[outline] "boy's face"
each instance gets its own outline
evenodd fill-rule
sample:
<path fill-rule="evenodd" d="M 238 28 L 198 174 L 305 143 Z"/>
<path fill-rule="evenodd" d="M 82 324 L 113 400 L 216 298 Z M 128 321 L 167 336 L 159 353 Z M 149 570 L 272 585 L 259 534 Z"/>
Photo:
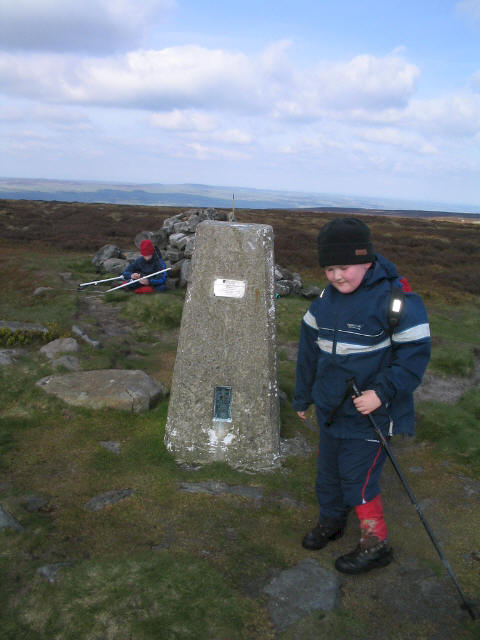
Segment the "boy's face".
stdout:
<path fill-rule="evenodd" d="M 326 276 L 328 280 L 340 293 L 345 294 L 351 293 L 357 289 L 361 283 L 365 275 L 372 263 L 368 263 L 351 265 L 341 265 L 327 266 L 325 269 Z"/>
<path fill-rule="evenodd" d="M 144 255 L 143 257 L 146 261 L 150 261 L 152 259 L 153 255 Z"/>

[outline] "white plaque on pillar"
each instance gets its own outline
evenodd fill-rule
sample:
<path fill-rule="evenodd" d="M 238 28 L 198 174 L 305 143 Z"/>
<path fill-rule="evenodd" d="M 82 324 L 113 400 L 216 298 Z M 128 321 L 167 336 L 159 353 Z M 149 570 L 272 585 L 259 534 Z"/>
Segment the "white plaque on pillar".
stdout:
<path fill-rule="evenodd" d="M 245 294 L 246 285 L 245 281 L 217 278 L 214 282 L 214 296 L 219 297 L 239 298 L 243 298 Z"/>

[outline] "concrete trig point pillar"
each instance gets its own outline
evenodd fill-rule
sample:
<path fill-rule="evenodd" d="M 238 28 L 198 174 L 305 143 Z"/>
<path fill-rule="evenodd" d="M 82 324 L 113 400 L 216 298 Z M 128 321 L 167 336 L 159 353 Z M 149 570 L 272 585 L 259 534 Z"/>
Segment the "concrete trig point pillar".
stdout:
<path fill-rule="evenodd" d="M 276 352 L 276 323 L 274 281 L 273 230 L 267 225 L 205 221 L 197 227 L 191 279 L 186 295 L 171 391 L 164 443 L 178 462 L 203 464 L 223 460 L 232 467 L 259 470 L 273 467 L 279 456 L 279 406 Z"/>

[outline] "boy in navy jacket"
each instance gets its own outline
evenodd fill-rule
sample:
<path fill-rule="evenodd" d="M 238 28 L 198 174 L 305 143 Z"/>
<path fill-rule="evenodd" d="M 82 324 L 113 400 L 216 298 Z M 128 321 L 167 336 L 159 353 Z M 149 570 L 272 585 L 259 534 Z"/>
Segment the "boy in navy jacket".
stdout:
<path fill-rule="evenodd" d="M 368 226 L 356 218 L 342 218 L 331 221 L 322 228 L 318 237 L 319 264 L 324 268 L 329 284 L 319 297 L 315 299 L 302 320 L 293 406 L 300 418 L 305 419 L 308 406 L 315 404 L 320 436 L 317 466 L 316 493 L 321 508 L 318 523 L 303 539 L 303 547 L 312 550 L 320 549 L 343 534 L 349 511 L 353 508 L 360 522 L 360 543 L 354 551 L 338 558 L 335 563 L 337 570 L 348 573 L 361 573 L 391 563 L 393 552 L 388 540 L 380 494 L 379 480 L 386 454 L 367 418 L 371 413 L 387 438 L 396 433 L 414 434 L 413 392 L 421 381 L 430 357 L 430 335 L 427 315 L 421 299 L 414 293 L 404 293 L 404 305 L 398 325 L 391 334 L 387 311 L 393 286 L 401 286 L 395 265 L 373 251 Z M 347 384 L 354 377 L 362 394 L 357 399 Z"/>
<path fill-rule="evenodd" d="M 148 274 L 152 274 L 167 268 L 166 267 L 160 253 L 149 239 L 144 239 L 140 244 L 140 250 L 141 256 L 131 263 L 122 274 L 126 281 L 133 280 L 132 284 L 125 288 L 132 289 L 136 294 L 152 293 L 166 290 L 165 281 L 167 276 L 166 272 L 158 274 L 152 277 Z"/>

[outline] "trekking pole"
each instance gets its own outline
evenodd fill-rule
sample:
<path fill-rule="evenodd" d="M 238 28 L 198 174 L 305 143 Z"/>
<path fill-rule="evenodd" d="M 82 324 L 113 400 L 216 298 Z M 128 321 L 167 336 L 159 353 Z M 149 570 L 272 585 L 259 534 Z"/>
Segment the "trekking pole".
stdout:
<path fill-rule="evenodd" d="M 462 609 L 467 610 L 474 621 L 478 617 L 474 609 L 474 603 L 467 600 L 448 561 L 445 557 L 416 499 L 400 469 L 396 460 L 385 437 L 373 417 L 369 413 L 368 418 L 380 441 L 392 463 L 393 466 L 420 518 L 436 550 L 455 586 L 459 594 L 462 601 Z M 355 379 L 351 378 L 347 382 L 351 387 L 355 396 L 358 397 L 362 395 L 357 386 Z"/>
<path fill-rule="evenodd" d="M 116 276 L 118 277 L 107 278 L 109 279 L 100 280 L 89 282 L 81 283 L 77 286 L 82 287 L 83 287 L 91 285 L 95 285 L 95 286 L 101 283 L 108 282 L 115 280 L 117 280 L 123 278 L 123 276 Z"/>
<path fill-rule="evenodd" d="M 106 293 L 111 292 L 122 288 L 137 282 L 137 280 L 129 280 L 129 281 L 122 284 L 116 287 L 109 289 L 108 290 L 103 293 Z M 172 268 L 171 267 L 152 273 L 141 277 L 143 278 L 144 277 L 149 278 L 154 276 L 165 272 L 170 270 Z"/>

